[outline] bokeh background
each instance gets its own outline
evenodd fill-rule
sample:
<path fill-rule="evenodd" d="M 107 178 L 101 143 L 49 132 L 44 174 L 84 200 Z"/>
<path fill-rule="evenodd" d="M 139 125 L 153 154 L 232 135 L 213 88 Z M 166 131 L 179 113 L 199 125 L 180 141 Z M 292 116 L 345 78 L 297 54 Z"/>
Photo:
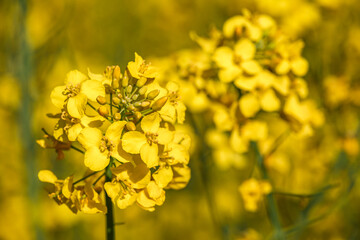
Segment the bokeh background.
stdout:
<path fill-rule="evenodd" d="M 74 214 L 64 206 L 59 206 L 48 197 L 37 177 L 37 172 L 42 169 L 51 169 L 60 177 L 83 174 L 81 154 L 68 152 L 62 161 L 57 161 L 55 152 L 42 149 L 34 141 L 42 137 L 41 127 L 50 129 L 55 123 L 46 117 L 46 113 L 56 111 L 52 105 L 49 96 L 52 89 L 63 82 L 67 72 L 75 68 L 85 73 L 89 67 L 93 72 L 102 72 L 107 65 L 119 64 L 123 70 L 128 61 L 132 60 L 135 51 L 147 59 L 164 58 L 182 49 L 198 47 L 188 35 L 192 30 L 205 37 L 212 26 L 220 28 L 225 20 L 247 8 L 254 12 L 266 13 L 275 18 L 285 33 L 295 38 L 301 38 L 305 41 L 304 56 L 309 61 L 310 69 L 305 78 L 308 82 L 310 95 L 324 111 L 326 123 L 305 141 L 290 137 L 282 146 L 278 158 L 280 162 L 271 172 L 271 178 L 286 191 L 295 189 L 302 193 L 318 193 L 315 198 L 279 196 L 277 200 L 284 226 L 295 239 L 360 239 L 360 207 L 360 190 L 356 182 L 359 177 L 359 125 L 360 87 L 359 83 L 360 47 L 360 4 L 355 0 L 256 0 L 252 1 L 188 0 L 107 1 L 85 0 L 65 1 L 23 0 L 1 0 L 0 5 L 0 121 L 1 125 L 0 142 L 0 239 L 104 239 L 105 217 L 101 215 Z M 134 206 L 125 210 L 116 209 L 116 229 L 117 239 L 265 239 L 271 228 L 265 208 L 255 214 L 244 211 L 241 198 L 237 188 L 244 179 L 242 169 L 217 164 L 209 153 L 206 163 L 199 160 L 198 154 L 195 150 L 191 160 L 192 178 L 187 188 L 179 191 L 167 191 L 167 201 L 152 214 Z M 323 186 L 331 182 L 340 186 L 329 192 Z M 289 174 L 286 166 L 296 169 Z"/>

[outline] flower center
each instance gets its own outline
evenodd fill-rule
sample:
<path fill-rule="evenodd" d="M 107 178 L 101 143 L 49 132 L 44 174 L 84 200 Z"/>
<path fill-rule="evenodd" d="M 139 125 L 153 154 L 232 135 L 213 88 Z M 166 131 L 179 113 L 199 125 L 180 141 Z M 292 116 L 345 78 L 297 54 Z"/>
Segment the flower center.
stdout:
<path fill-rule="evenodd" d="M 148 141 L 149 145 L 152 145 L 152 143 L 158 144 L 158 138 L 157 140 L 158 134 L 159 133 L 153 133 L 147 132 L 146 134 L 145 132 L 145 136 L 147 139 L 147 143 Z"/>
<path fill-rule="evenodd" d="M 79 94 L 80 92 L 80 84 L 72 85 L 74 84 L 68 84 L 63 92 L 63 94 L 67 96 L 68 98 L 73 97 Z"/>
<path fill-rule="evenodd" d="M 100 147 L 99 147 L 101 152 L 105 152 L 107 149 L 110 153 L 112 151 L 115 146 L 114 145 L 108 138 L 104 136 L 104 138 L 103 136 L 100 143 Z"/>

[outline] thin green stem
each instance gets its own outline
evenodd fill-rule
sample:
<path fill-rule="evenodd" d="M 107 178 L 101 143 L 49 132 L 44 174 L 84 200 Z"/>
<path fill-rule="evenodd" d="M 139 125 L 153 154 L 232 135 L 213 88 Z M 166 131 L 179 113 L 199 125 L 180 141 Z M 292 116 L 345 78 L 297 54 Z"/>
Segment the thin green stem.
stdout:
<path fill-rule="evenodd" d="M 92 176 L 98 173 L 99 172 L 94 172 L 90 174 L 74 182 L 73 185 L 74 185 Z"/>
<path fill-rule="evenodd" d="M 105 174 L 105 172 L 99 176 L 94 182 L 92 185 L 96 185 L 96 184 Z"/>
<path fill-rule="evenodd" d="M 268 206 L 267 210 L 268 212 L 269 218 L 271 223 L 275 229 L 274 236 L 273 234 L 273 239 L 280 240 L 285 240 L 285 235 L 281 225 L 280 218 L 278 211 L 278 210 L 274 196 L 274 193 L 269 193 L 271 194 L 266 195 L 266 199 Z M 269 180 L 269 177 L 264 163 L 264 159 L 259 150 L 256 143 L 252 142 L 251 144 L 255 152 L 259 169 L 262 175 L 264 180 Z"/>
<path fill-rule="evenodd" d="M 70 147 L 75 150 L 83 154 L 86 153 L 84 151 L 72 145 Z"/>
<path fill-rule="evenodd" d="M 89 105 L 93 110 L 97 111 L 97 110 L 93 105 L 88 102 L 87 101 L 87 105 Z"/>
<path fill-rule="evenodd" d="M 105 198 L 107 210 L 106 217 L 106 239 L 109 240 L 115 240 L 114 216 L 113 211 L 113 204 L 111 199 L 107 194 L 105 190 Z M 109 165 L 107 167 L 105 173 L 105 182 L 111 182 L 112 176 L 111 168 L 113 160 L 111 158 L 111 161 Z"/>

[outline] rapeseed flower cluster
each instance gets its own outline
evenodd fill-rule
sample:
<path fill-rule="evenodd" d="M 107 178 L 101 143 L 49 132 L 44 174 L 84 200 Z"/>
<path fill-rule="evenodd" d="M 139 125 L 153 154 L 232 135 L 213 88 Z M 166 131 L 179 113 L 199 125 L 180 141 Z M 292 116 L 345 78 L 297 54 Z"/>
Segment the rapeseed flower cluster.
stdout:
<path fill-rule="evenodd" d="M 197 42 L 201 49 L 183 51 L 173 56 L 173 64 L 165 62 L 167 66 L 166 77 L 171 76 L 171 80 L 178 83 L 182 87 L 180 91 L 185 103 L 192 115 L 201 118 L 202 124 L 208 127 L 205 131 L 206 144 L 212 149 L 213 158 L 218 166 L 223 169 L 236 168 L 242 168 L 249 162 L 250 142 L 258 143 L 261 152 L 266 158 L 274 149 L 275 140 L 283 133 L 291 132 L 303 137 L 312 136 L 314 127 L 320 126 L 323 122 L 323 115 L 312 100 L 308 99 L 308 87 L 304 77 L 307 73 L 309 68 L 308 61 L 301 55 L 304 44 L 302 40 L 294 40 L 282 32 L 270 16 L 253 14 L 244 9 L 243 15 L 235 16 L 227 20 L 221 30 L 214 28 L 211 31 L 208 39 L 191 32 L 192 39 Z M 287 128 L 278 131 L 274 131 L 277 122 L 285 123 Z M 255 210 L 257 205 L 250 202 L 244 206 L 253 206 L 247 209 Z"/>
<path fill-rule="evenodd" d="M 48 115 L 58 120 L 51 135 L 46 132 L 45 139 L 38 140 L 39 145 L 45 148 L 54 148 L 58 154 L 58 160 L 64 157 L 63 151 L 73 148 L 84 153 L 84 166 L 88 168 L 88 172 L 85 177 L 75 182 L 72 175 L 60 181 L 50 170 L 43 170 L 39 172 L 39 179 L 49 184 L 48 188 L 49 196 L 59 204 L 65 204 L 75 213 L 79 211 L 87 213 L 106 213 L 107 209 L 100 194 L 104 191 L 121 210 L 135 203 L 147 211 L 154 211 L 156 205 L 162 205 L 165 200 L 165 189 L 180 189 L 186 186 L 190 178 L 189 160 L 190 136 L 176 130 L 176 124 L 182 124 L 185 119 L 185 107 L 178 92 L 180 87 L 177 83 L 169 82 L 162 87 L 156 80 L 157 72 L 156 68 L 135 53 L 135 61 L 129 62 L 123 74 L 118 66 L 108 66 L 103 74 L 95 74 L 89 70 L 87 75 L 75 70 L 68 73 L 64 85 L 56 87 L 51 93 L 51 101 L 59 109 L 59 113 Z M 79 185 L 83 180 L 85 185 Z"/>

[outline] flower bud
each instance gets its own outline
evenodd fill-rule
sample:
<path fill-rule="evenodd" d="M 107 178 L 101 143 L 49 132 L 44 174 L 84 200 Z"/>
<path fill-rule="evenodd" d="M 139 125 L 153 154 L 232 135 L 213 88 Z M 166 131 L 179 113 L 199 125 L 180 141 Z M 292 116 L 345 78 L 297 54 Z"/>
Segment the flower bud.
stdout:
<path fill-rule="evenodd" d="M 144 108 L 149 106 L 150 105 L 150 101 L 143 101 L 141 104 L 142 107 Z"/>
<path fill-rule="evenodd" d="M 116 96 L 115 95 L 112 99 L 112 101 L 115 105 L 119 105 L 120 103 L 120 98 L 119 98 Z"/>
<path fill-rule="evenodd" d="M 132 100 L 135 100 L 133 101 L 137 100 L 138 96 L 139 98 L 139 94 L 135 94 L 132 96 Z"/>
<path fill-rule="evenodd" d="M 115 66 L 113 73 L 113 78 L 117 80 L 119 80 L 121 76 L 121 71 L 119 66 Z"/>
<path fill-rule="evenodd" d="M 114 114 L 114 119 L 116 120 L 120 120 L 121 118 L 121 114 L 118 112 Z"/>
<path fill-rule="evenodd" d="M 144 86 L 140 88 L 138 92 L 140 95 L 144 95 L 146 93 L 147 89 L 147 88 L 148 87 Z"/>
<path fill-rule="evenodd" d="M 139 77 L 141 78 L 137 81 L 136 85 L 137 87 L 141 87 L 144 86 L 147 81 L 148 80 L 144 77 Z"/>
<path fill-rule="evenodd" d="M 159 95 L 160 91 L 157 89 L 153 90 L 147 95 L 147 98 L 151 100 L 155 98 Z"/>
<path fill-rule="evenodd" d="M 125 73 L 122 79 L 122 87 L 127 87 L 129 82 L 129 78 L 127 73 L 125 70 Z"/>
<path fill-rule="evenodd" d="M 98 96 L 96 99 L 97 102 L 102 105 L 106 104 L 106 98 L 102 96 Z"/>
<path fill-rule="evenodd" d="M 132 122 L 127 122 L 126 125 L 125 124 L 127 130 L 131 131 L 135 131 L 136 129 L 136 127 L 134 123 Z"/>
<path fill-rule="evenodd" d="M 107 107 L 105 106 L 101 106 L 98 108 L 98 112 L 101 116 L 106 117 L 109 115 L 109 111 Z"/>
<path fill-rule="evenodd" d="M 141 113 L 137 111 L 138 112 L 134 112 L 135 119 L 138 120 L 142 117 L 142 114 Z"/>
<path fill-rule="evenodd" d="M 168 98 L 169 97 L 165 96 L 163 97 L 162 97 L 155 102 L 152 106 L 151 108 L 155 111 L 159 110 L 164 106 L 168 99 Z"/>
<path fill-rule="evenodd" d="M 127 93 L 131 93 L 132 91 L 132 85 L 128 85 L 126 89 Z"/>

